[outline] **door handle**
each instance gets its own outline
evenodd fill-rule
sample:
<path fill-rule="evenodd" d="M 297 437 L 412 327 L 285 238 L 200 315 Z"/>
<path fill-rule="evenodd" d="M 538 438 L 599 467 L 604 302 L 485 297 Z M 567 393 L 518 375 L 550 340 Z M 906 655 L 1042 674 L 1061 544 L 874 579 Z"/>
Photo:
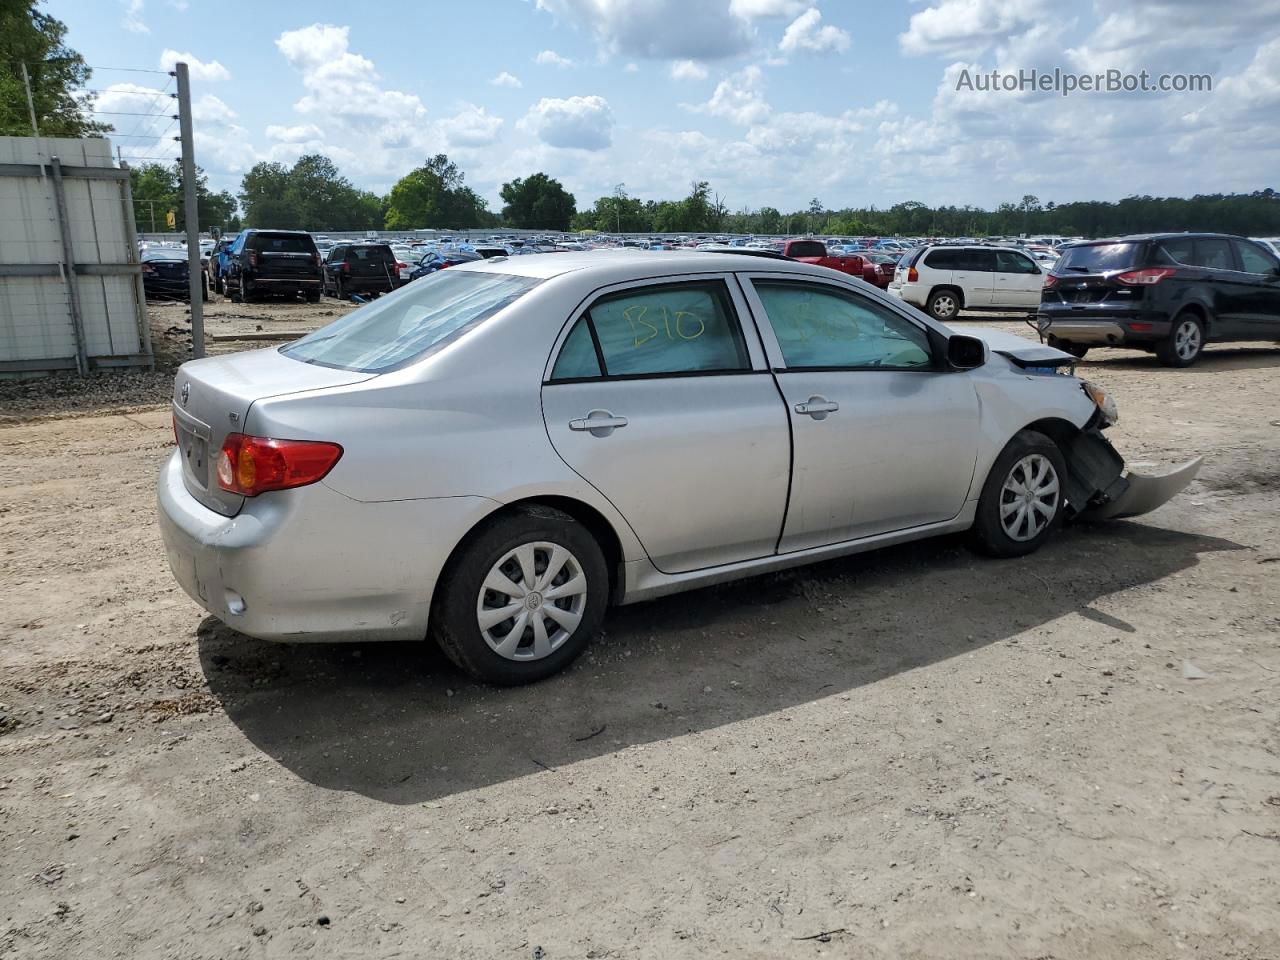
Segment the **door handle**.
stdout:
<path fill-rule="evenodd" d="M 828 414 L 839 410 L 839 404 L 834 401 L 830 401 L 823 397 L 815 395 L 810 397 L 806 402 L 797 403 L 794 408 L 797 413 L 811 416 L 816 420 L 824 420 Z"/>
<path fill-rule="evenodd" d="M 581 432 L 589 432 L 596 437 L 607 437 L 616 429 L 627 426 L 629 421 L 626 417 L 615 416 L 608 410 L 595 409 L 589 412 L 586 417 L 569 420 L 568 425 L 570 430 Z"/>

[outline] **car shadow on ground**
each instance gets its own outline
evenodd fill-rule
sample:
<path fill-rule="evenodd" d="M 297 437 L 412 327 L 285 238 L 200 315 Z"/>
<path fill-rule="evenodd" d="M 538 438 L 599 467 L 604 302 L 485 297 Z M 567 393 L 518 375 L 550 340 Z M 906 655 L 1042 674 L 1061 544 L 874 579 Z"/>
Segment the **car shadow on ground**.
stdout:
<path fill-rule="evenodd" d="M 300 777 L 326 789 L 353 791 L 391 804 L 422 802 L 607 754 L 629 745 L 663 740 L 853 691 L 887 677 L 954 657 L 1076 612 L 1130 637 L 1136 629 L 1118 616 L 1090 609 L 1095 600 L 1193 567 L 1202 553 L 1244 548 L 1232 542 L 1130 522 L 1073 526 L 1033 557 L 1003 562 L 975 557 L 955 538 L 911 544 L 613 610 L 605 620 L 605 633 L 568 672 L 533 686 L 502 690 L 474 683 L 456 671 L 432 644 L 282 645 L 254 641 L 207 617 L 198 630 L 199 654 L 208 683 L 229 717 L 256 746 Z"/>

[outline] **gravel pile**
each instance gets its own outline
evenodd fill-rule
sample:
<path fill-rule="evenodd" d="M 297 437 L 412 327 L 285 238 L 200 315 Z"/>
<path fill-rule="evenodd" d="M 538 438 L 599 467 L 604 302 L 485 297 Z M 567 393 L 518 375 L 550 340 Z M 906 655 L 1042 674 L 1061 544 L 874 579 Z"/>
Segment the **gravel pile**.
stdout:
<path fill-rule="evenodd" d="M 120 413 L 134 407 L 151 407 L 167 403 L 172 395 L 173 374 L 171 370 L 155 371 L 120 371 L 96 372 L 88 376 L 58 375 L 26 380 L 0 380 L 0 423 L 14 423 L 52 417 L 73 417 L 106 413 Z"/>

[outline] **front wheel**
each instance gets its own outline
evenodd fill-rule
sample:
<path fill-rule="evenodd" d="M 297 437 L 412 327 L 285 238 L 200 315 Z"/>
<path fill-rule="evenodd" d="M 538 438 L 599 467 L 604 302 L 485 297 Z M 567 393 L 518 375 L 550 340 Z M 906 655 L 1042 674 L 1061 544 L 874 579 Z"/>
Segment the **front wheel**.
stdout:
<path fill-rule="evenodd" d="M 983 552 L 996 557 L 1014 557 L 1032 553 L 1047 540 L 1061 521 L 1064 503 L 1065 461 L 1059 448 L 1050 438 L 1036 431 L 1023 430 L 1012 439 L 991 468 L 981 494 L 971 534 L 974 545 Z"/>
<path fill-rule="evenodd" d="M 461 549 L 437 585 L 432 613 L 433 635 L 454 664 L 480 680 L 500 685 L 516 685 L 543 679 L 563 669 L 583 651 L 602 618 L 608 595 L 608 574 L 603 555 L 593 536 L 571 516 L 550 508 L 538 507 L 494 519 Z"/>
<path fill-rule="evenodd" d="M 1055 337 L 1050 337 L 1047 345 L 1063 351 L 1078 359 L 1084 358 L 1088 353 L 1090 349 L 1090 345 L 1058 341 Z"/>
<path fill-rule="evenodd" d="M 1201 354 L 1204 344 L 1204 326 L 1196 316 L 1184 314 L 1176 319 L 1169 337 L 1157 345 L 1156 353 L 1161 365 L 1175 367 L 1187 367 L 1193 364 Z"/>

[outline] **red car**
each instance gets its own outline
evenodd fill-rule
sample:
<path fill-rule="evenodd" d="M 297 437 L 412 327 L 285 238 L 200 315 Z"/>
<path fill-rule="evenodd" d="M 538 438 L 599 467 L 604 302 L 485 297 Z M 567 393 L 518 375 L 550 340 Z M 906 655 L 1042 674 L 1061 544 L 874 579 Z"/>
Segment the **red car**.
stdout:
<path fill-rule="evenodd" d="M 825 266 L 854 276 L 883 289 L 887 287 L 893 274 L 892 264 L 886 268 L 871 259 L 872 255 L 866 253 L 854 254 L 831 254 L 822 241 L 810 239 L 787 240 L 782 249 L 783 255 L 802 262 Z"/>

